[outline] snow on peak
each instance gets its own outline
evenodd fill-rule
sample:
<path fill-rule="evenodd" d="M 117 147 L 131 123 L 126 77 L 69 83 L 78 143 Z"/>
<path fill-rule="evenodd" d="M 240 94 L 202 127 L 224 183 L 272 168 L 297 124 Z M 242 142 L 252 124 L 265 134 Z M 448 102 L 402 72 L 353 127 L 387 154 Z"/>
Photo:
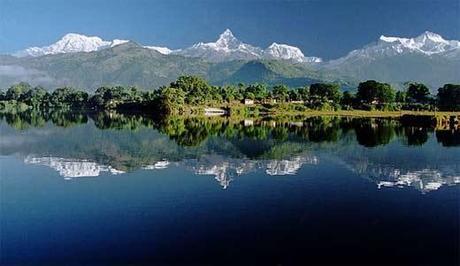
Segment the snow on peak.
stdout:
<path fill-rule="evenodd" d="M 129 40 L 127 40 L 115 39 L 111 41 L 110 46 L 111 47 L 112 47 L 123 44 L 129 42 Z"/>
<path fill-rule="evenodd" d="M 427 42 L 431 42 L 443 44 L 447 44 L 450 42 L 446 40 L 440 35 L 432 32 L 426 31 L 425 32 L 418 36 L 414 38 L 389 37 L 387 36 L 381 35 L 379 39 L 380 41 L 390 43 L 397 42 L 408 45 L 412 44 L 415 45 L 419 45 L 423 44 Z"/>
<path fill-rule="evenodd" d="M 428 31 L 426 31 L 419 36 L 414 39 L 418 41 L 426 42 L 427 40 L 440 43 L 448 43 L 441 35 Z"/>
<path fill-rule="evenodd" d="M 210 42 L 206 43 L 200 42 L 195 44 L 191 47 L 175 52 L 177 54 L 190 57 L 199 57 L 212 62 L 218 62 L 232 60 L 251 60 L 260 58 L 263 51 L 259 48 L 244 43 L 237 39 L 229 29 L 226 29 L 219 37 L 215 42 Z"/>
<path fill-rule="evenodd" d="M 216 42 L 204 43 L 200 43 L 196 46 L 202 46 L 211 48 L 216 49 L 228 50 L 228 51 L 232 50 L 236 50 L 248 48 L 253 48 L 253 47 L 247 44 L 245 44 L 239 40 L 235 37 L 230 29 L 226 29 L 224 32 L 219 35 L 219 37 Z"/>
<path fill-rule="evenodd" d="M 33 57 L 51 54 L 71 53 L 82 52 L 90 52 L 122 44 L 128 42 L 128 40 L 124 40 L 116 39 L 112 41 L 107 41 L 103 40 L 99 37 L 95 36 L 88 36 L 80 34 L 74 33 L 68 33 L 55 43 L 48 46 L 40 47 L 32 47 L 18 52 L 13 55 L 20 57 L 27 56 L 33 56 Z"/>
<path fill-rule="evenodd" d="M 400 54 L 409 52 L 412 53 L 414 52 L 429 55 L 443 53 L 451 50 L 460 48 L 460 42 L 455 40 L 451 41 L 446 40 L 440 35 L 429 31 L 425 31 L 425 32 L 418 36 L 414 38 L 391 37 L 381 35 L 377 44 L 378 45 L 367 47 L 375 50 L 389 55 L 392 54 Z"/>
<path fill-rule="evenodd" d="M 247 44 L 236 38 L 230 29 L 226 29 L 215 42 L 210 42 L 206 43 L 202 42 L 197 43 L 190 47 L 185 49 L 172 50 L 166 47 L 160 46 L 143 46 L 144 48 L 154 50 L 164 55 L 175 54 L 190 57 L 197 57 L 212 62 L 218 62 L 234 60 L 248 60 L 263 59 L 286 60 L 297 62 L 308 62 L 315 63 L 323 61 L 319 58 L 315 57 L 305 57 L 299 48 L 285 44 L 272 43 L 269 47 L 264 50 L 258 47 Z M 32 47 L 12 54 L 19 57 L 29 56 L 33 57 L 54 54 L 85 52 L 91 52 L 112 47 L 128 42 L 128 40 L 115 39 L 111 41 L 107 41 L 95 36 L 90 36 L 74 33 L 68 33 L 55 43 L 48 46 L 40 47 Z"/>
<path fill-rule="evenodd" d="M 283 44 L 274 43 L 264 50 L 260 48 L 244 43 L 235 37 L 230 29 L 226 29 L 223 33 L 220 34 L 216 42 L 205 43 L 201 42 L 183 50 L 173 51 L 173 52 L 184 56 L 195 57 L 199 57 L 209 61 L 216 62 L 235 60 L 273 59 L 280 60 L 289 60 L 297 62 L 321 62 L 321 59 L 316 57 L 305 57 L 301 50 L 299 48 Z"/>
<path fill-rule="evenodd" d="M 153 46 L 142 46 L 145 48 L 157 51 L 158 52 L 165 55 L 171 54 L 174 51 L 168 48 L 169 47 Z"/>
<path fill-rule="evenodd" d="M 236 49 L 243 43 L 237 39 L 233 34 L 230 29 L 226 29 L 221 35 L 220 33 L 219 39 L 215 42 L 216 46 L 224 48 Z"/>
<path fill-rule="evenodd" d="M 391 43 L 400 41 L 404 41 L 408 40 L 406 38 L 390 37 L 382 35 L 381 35 L 379 39 L 381 41 Z"/>
<path fill-rule="evenodd" d="M 265 48 L 265 53 L 267 56 L 277 58 L 289 60 L 293 59 L 297 61 L 302 61 L 305 56 L 299 48 L 291 46 L 284 44 L 279 44 L 275 42 L 274 41 L 266 50 Z"/>
<path fill-rule="evenodd" d="M 381 35 L 378 41 L 370 44 L 360 49 L 354 50 L 349 53 L 345 56 L 328 62 L 329 67 L 336 67 L 343 64 L 357 65 L 361 62 L 367 62 L 379 60 L 385 58 L 395 57 L 405 55 L 430 56 L 441 56 L 447 58 L 457 58 L 460 54 L 460 41 L 456 40 L 446 40 L 438 34 L 428 31 L 426 31 L 418 36 L 410 38 L 397 37 Z"/>
<path fill-rule="evenodd" d="M 298 47 L 290 46 L 286 44 L 279 44 L 275 42 L 269 46 L 269 47 L 264 50 L 264 57 L 268 59 L 272 59 L 291 60 L 297 62 L 322 62 L 321 58 L 313 57 L 305 57 L 303 53 Z"/>
<path fill-rule="evenodd" d="M 227 38 L 225 37 L 231 38 L 235 38 L 232 32 L 228 27 L 220 36 L 220 38 Z"/>

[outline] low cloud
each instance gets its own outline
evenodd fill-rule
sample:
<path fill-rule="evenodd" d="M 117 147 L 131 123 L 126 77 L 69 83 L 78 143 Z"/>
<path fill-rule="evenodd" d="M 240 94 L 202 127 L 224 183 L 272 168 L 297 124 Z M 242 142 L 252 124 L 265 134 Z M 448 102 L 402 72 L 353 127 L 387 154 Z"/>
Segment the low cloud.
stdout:
<path fill-rule="evenodd" d="M 43 85 L 45 86 L 53 83 L 54 79 L 44 72 L 36 69 L 31 69 L 16 65 L 0 65 L 0 86 L 4 87 L 9 86 L 15 83 L 22 82 L 27 82 L 33 85 Z"/>

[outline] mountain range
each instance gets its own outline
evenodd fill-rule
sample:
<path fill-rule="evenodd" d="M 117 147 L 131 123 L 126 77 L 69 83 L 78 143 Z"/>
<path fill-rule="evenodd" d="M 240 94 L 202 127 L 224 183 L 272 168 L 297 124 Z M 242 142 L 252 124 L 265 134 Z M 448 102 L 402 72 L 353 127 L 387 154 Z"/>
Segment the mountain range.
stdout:
<path fill-rule="evenodd" d="M 266 50 L 242 42 L 236 38 L 230 30 L 226 29 L 219 37 L 217 41 L 206 43 L 200 42 L 188 48 L 172 50 L 167 47 L 153 46 L 142 46 L 145 48 L 154 50 L 162 54 L 174 54 L 189 57 L 195 57 L 202 58 L 211 62 L 219 62 L 235 60 L 275 59 L 290 60 L 294 62 L 322 62 L 321 58 L 313 57 L 305 57 L 299 48 L 283 44 L 272 43 Z M 129 42 L 128 40 L 123 40 L 117 39 L 110 41 L 105 41 L 100 38 L 95 36 L 89 37 L 84 35 L 73 33 L 68 33 L 62 39 L 51 45 L 43 47 L 32 47 L 12 54 L 18 57 L 34 57 L 52 54 L 83 52 L 91 52 L 100 50 Z"/>
<path fill-rule="evenodd" d="M 133 41 L 117 39 L 109 41 L 94 36 L 90 37 L 81 34 L 69 33 L 55 43 L 44 47 L 33 47 L 8 55 L 0 55 L 0 86 L 5 87 L 20 81 L 24 81 L 49 87 L 66 86 L 94 89 L 102 85 L 133 85 L 145 88 L 154 88 L 166 84 L 181 75 L 188 74 L 201 75 L 217 85 L 236 83 L 262 82 L 270 84 L 285 83 L 291 86 L 299 86 L 321 81 L 341 83 L 343 87 L 355 87 L 359 81 L 373 79 L 390 83 L 398 87 L 409 81 L 424 82 L 434 90 L 445 83 L 460 83 L 460 42 L 455 40 L 446 40 L 439 35 L 428 31 L 414 38 L 403 38 L 382 36 L 375 42 L 353 51 L 340 58 L 324 62 L 320 57 L 306 56 L 299 48 L 285 44 L 273 43 L 264 49 L 239 41 L 228 28 L 219 37 L 215 42 L 200 42 L 184 49 L 172 49 L 165 47 L 139 44 Z"/>
<path fill-rule="evenodd" d="M 354 50 L 345 56 L 341 58 L 327 62 L 322 68 L 322 71 L 327 71 L 343 77 L 352 77 L 359 80 L 373 79 L 396 84 L 400 84 L 410 81 L 416 81 L 426 83 L 434 90 L 446 83 L 460 83 L 460 42 L 456 40 L 445 40 L 440 35 L 427 31 L 414 38 L 402 38 L 381 36 L 377 42 L 368 45 L 360 49 Z"/>

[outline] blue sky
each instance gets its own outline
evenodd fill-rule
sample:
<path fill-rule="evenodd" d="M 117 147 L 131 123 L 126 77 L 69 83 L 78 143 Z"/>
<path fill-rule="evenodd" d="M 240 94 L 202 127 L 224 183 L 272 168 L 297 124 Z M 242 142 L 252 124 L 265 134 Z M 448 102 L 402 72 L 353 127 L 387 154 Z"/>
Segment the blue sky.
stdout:
<path fill-rule="evenodd" d="M 172 48 L 183 48 L 199 41 L 213 41 L 225 28 L 230 28 L 237 37 L 245 42 L 265 48 L 273 41 L 298 46 L 307 55 L 319 56 L 327 59 L 343 56 L 348 52 L 376 40 L 381 34 L 399 36 L 415 36 L 426 30 L 436 32 L 448 39 L 460 39 L 460 0 L 292 0 L 236 0 L 232 1 L 185 0 L 151 1 L 141 0 L 0 0 L 0 53 L 7 53 L 33 46 L 44 46 L 56 41 L 66 33 L 71 32 L 100 36 L 104 39 L 120 38 L 133 40 L 146 45 L 160 45 Z"/>

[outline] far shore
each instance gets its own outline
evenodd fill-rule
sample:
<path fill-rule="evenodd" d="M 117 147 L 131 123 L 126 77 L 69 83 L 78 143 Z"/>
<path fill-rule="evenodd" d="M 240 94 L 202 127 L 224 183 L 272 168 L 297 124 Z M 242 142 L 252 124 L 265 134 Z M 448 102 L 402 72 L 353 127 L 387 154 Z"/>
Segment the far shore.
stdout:
<path fill-rule="evenodd" d="M 311 110 L 307 111 L 301 112 L 296 112 L 285 114 L 286 115 L 292 115 L 315 116 L 336 116 L 334 115 L 340 116 L 363 117 L 400 117 L 404 115 L 419 116 L 460 116 L 460 112 L 449 112 L 441 111 L 443 112 L 425 111 L 377 111 L 355 110 L 346 110 L 328 111 Z M 284 115 L 282 114 L 274 114 L 277 115 Z"/>
<path fill-rule="evenodd" d="M 377 118 L 382 117 L 400 117 L 404 115 L 417 116 L 430 116 L 434 117 L 441 116 L 448 117 L 452 116 L 456 117 L 460 117 L 460 112 L 456 111 L 427 111 L 401 110 L 397 111 L 375 110 L 308 110 L 296 111 L 291 109 L 289 110 L 281 110 L 275 107 L 263 111 L 259 111 L 251 116 L 272 117 L 301 116 L 309 117 L 314 116 L 338 116 L 361 117 L 373 117 Z M 192 115 L 193 117 L 195 112 L 197 116 L 213 116 L 226 115 L 233 116 L 234 110 L 237 110 L 253 108 L 259 108 L 262 106 L 255 104 L 246 106 L 242 105 L 238 106 L 222 107 L 188 106 L 192 112 L 184 115 L 187 116 Z M 213 112 L 206 112 L 210 110 Z M 248 116 L 248 113 L 244 114 Z"/>

